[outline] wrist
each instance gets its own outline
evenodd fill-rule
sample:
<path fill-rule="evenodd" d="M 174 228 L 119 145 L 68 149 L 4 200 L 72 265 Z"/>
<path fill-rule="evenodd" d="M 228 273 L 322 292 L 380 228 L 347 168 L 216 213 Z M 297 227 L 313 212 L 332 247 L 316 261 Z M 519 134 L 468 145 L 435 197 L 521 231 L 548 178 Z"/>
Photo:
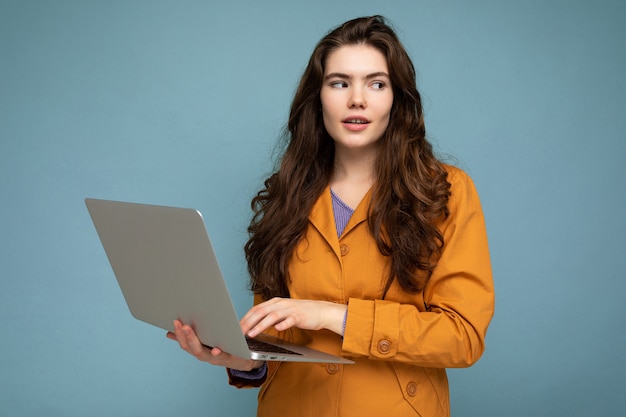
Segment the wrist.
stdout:
<path fill-rule="evenodd" d="M 345 322 L 347 315 L 347 305 L 333 303 L 328 319 L 328 323 L 326 328 L 343 337 L 343 335 L 345 328 Z"/>
<path fill-rule="evenodd" d="M 262 363 L 262 367 L 252 369 L 247 371 L 234 369 L 229 368 L 228 371 L 229 375 L 251 381 L 264 379 L 267 373 L 267 366 L 265 362 L 259 362 Z"/>
<path fill-rule="evenodd" d="M 262 368 L 265 366 L 265 361 L 253 360 L 251 365 L 250 369 L 247 370 L 247 372 L 253 372 Z"/>

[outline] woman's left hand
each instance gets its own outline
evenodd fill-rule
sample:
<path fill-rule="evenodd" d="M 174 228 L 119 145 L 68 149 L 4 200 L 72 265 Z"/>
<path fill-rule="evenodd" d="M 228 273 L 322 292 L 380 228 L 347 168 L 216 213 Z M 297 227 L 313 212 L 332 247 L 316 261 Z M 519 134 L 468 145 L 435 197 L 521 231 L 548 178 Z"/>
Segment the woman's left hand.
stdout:
<path fill-rule="evenodd" d="M 242 331 L 250 337 L 254 337 L 273 325 L 277 331 L 283 331 L 293 327 L 310 330 L 328 329 L 340 335 L 343 333 L 343 321 L 347 309 L 347 305 L 324 301 L 291 299 L 287 298 L 275 298 L 256 305 L 249 310 L 240 322 Z"/>

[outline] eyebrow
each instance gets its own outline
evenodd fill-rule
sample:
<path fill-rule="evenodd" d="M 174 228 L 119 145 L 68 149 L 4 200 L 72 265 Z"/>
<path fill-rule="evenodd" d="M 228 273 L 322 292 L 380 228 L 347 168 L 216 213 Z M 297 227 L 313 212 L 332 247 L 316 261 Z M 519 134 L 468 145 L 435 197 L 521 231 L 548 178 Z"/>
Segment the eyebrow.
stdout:
<path fill-rule="evenodd" d="M 327 75 L 323 78 L 326 80 L 334 78 L 347 79 L 351 79 L 354 77 L 352 76 L 347 74 L 336 72 Z M 364 78 L 367 79 L 367 80 L 380 77 L 385 77 L 389 79 L 390 79 L 390 77 L 388 73 L 384 72 L 376 72 L 374 73 L 369 74 Z"/>

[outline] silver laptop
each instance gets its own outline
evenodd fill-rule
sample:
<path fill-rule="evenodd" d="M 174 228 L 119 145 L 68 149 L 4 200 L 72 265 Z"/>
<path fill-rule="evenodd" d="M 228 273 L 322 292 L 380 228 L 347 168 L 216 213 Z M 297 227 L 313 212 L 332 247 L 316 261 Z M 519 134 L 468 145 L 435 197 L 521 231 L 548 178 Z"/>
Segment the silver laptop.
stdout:
<path fill-rule="evenodd" d="M 201 342 L 207 346 L 218 347 L 224 351 L 241 357 L 260 360 L 347 363 L 354 363 L 344 358 L 278 340 L 267 335 L 261 335 L 251 340 L 242 334 L 234 307 L 220 269 L 200 212 L 189 209 L 93 199 L 87 198 L 85 202 L 110 263 L 131 313 L 137 319 L 173 332 L 173 320 L 178 319 L 194 328 Z"/>

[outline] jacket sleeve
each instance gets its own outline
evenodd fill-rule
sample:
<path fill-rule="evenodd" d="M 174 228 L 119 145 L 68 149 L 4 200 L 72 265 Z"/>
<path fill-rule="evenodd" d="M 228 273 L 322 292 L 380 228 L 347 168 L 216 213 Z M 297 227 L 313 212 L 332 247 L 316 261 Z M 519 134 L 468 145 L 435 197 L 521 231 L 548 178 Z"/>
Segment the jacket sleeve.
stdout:
<path fill-rule="evenodd" d="M 419 366 L 445 368 L 470 366 L 478 360 L 484 351 L 486 331 L 494 311 L 494 293 L 485 223 L 478 196 L 472 181 L 464 172 L 452 167 L 450 171 L 451 195 L 449 202 L 450 216 L 443 223 L 440 228 L 444 237 L 444 247 L 436 268 L 422 293 L 415 295 L 411 302 L 398 302 L 389 297 L 385 300 L 367 300 L 351 298 L 348 303 L 348 314 L 342 348 L 344 355 L 367 357 L 374 360 L 388 360 L 414 364 Z"/>

